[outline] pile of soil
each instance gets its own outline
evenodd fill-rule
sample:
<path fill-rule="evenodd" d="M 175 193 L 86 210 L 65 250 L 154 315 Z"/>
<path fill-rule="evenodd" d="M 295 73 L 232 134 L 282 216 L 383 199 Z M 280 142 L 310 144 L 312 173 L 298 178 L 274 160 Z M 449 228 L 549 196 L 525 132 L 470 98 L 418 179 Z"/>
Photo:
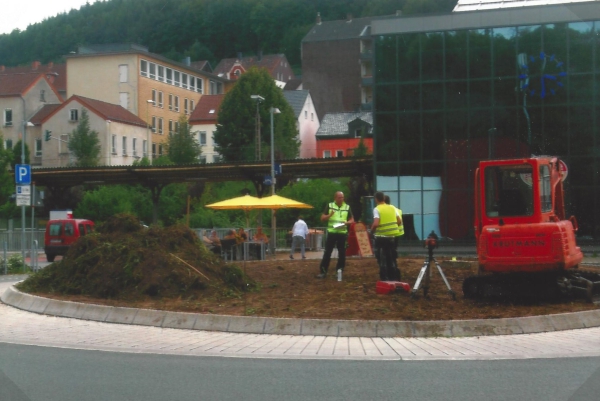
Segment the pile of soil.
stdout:
<path fill-rule="evenodd" d="M 183 226 L 173 226 L 166 228 L 155 227 L 145 228 L 134 215 L 121 214 L 113 217 L 98 227 L 96 233 L 82 237 L 71 247 L 63 259 L 50 265 L 18 285 L 19 289 L 26 292 L 50 294 L 65 296 L 83 296 L 91 299 L 133 302 L 143 302 L 147 300 L 176 299 L 196 300 L 206 297 L 238 295 L 244 291 L 254 289 L 257 285 L 236 266 L 225 264 L 221 258 L 206 249 L 194 232 Z"/>
<path fill-rule="evenodd" d="M 390 320 L 438 320 L 517 317 L 597 309 L 596 305 L 577 300 L 526 303 L 486 302 L 465 299 L 462 294 L 462 281 L 475 272 L 477 261 L 459 258 L 455 261 L 437 258 L 457 297 L 453 300 L 435 267 L 427 297 L 420 290 L 418 298 L 413 299 L 406 293 L 379 295 L 375 290 L 379 270 L 374 258 L 348 258 L 342 281 L 337 281 L 334 267 L 337 260 L 332 260 L 330 275 L 325 279 L 315 279 L 320 260 L 278 260 L 226 263 L 205 248 L 194 232 L 184 227 L 144 228 L 131 216 L 119 215 L 98 228 L 99 233 L 81 238 L 64 259 L 49 266 L 19 285 L 20 290 L 52 298 L 109 305 L 202 313 L 278 317 Z M 403 280 L 413 287 L 425 258 L 402 257 L 399 261 Z"/>

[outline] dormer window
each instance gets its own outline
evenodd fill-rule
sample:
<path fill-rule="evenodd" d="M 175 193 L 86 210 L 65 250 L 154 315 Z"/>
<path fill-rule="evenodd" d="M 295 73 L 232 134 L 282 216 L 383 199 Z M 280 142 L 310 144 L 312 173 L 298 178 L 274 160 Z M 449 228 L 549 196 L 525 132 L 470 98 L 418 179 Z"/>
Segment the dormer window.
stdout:
<path fill-rule="evenodd" d="M 45 97 L 45 90 L 41 89 L 43 90 L 40 90 L 40 102 L 46 102 Z"/>

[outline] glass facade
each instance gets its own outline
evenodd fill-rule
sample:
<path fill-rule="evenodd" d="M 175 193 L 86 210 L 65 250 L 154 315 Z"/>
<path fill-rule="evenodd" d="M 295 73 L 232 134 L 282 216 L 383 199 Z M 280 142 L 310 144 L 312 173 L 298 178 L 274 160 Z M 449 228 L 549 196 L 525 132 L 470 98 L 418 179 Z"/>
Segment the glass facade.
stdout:
<path fill-rule="evenodd" d="M 390 195 L 393 203 L 413 218 L 416 235 L 422 239 L 431 231 L 456 240 L 473 240 L 473 188 L 474 172 L 480 160 L 522 157 L 533 155 L 556 155 L 566 162 L 569 172 L 565 182 L 567 213 L 575 215 L 579 222 L 579 235 L 600 237 L 599 182 L 600 152 L 599 121 L 600 53 L 599 45 L 600 21 L 591 21 L 478 29 L 377 35 L 373 37 L 375 48 L 374 114 L 375 136 L 375 166 L 376 188 Z"/>

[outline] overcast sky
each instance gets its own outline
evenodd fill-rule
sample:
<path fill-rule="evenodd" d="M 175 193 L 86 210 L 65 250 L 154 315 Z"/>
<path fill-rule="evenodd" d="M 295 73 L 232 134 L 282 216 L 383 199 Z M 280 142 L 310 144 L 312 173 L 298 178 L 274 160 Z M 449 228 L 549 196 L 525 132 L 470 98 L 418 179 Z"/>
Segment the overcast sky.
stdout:
<path fill-rule="evenodd" d="M 12 32 L 15 29 L 25 30 L 29 24 L 40 22 L 47 18 L 55 16 L 60 13 L 69 11 L 72 9 L 78 9 L 87 2 L 91 4 L 98 0 L 15 0 L 11 1 L 7 0 L 2 0 L 2 5 L 0 15 L 0 34 Z"/>

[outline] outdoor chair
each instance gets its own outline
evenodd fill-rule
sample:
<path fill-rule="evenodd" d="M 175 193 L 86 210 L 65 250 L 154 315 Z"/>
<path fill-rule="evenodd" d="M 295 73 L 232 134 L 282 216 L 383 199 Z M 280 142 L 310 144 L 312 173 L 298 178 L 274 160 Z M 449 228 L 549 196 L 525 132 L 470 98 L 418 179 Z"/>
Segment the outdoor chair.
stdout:
<path fill-rule="evenodd" d="M 235 260 L 236 252 L 236 239 L 221 239 L 221 255 L 225 261 L 231 260 L 231 261 Z"/>

